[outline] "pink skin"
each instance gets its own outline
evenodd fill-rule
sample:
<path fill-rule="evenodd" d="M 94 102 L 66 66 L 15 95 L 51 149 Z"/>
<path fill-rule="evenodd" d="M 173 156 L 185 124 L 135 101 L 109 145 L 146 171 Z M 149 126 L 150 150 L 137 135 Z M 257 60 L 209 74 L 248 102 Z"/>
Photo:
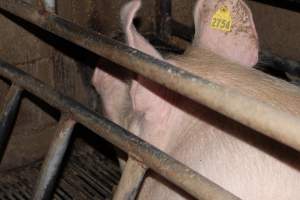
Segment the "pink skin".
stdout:
<path fill-rule="evenodd" d="M 266 200 L 293 199 L 300 199 L 300 182 L 299 165 L 296 161 L 300 158 L 298 153 L 279 145 L 247 128 L 161 86 L 145 78 L 139 76 L 129 84 L 125 83 L 105 72 L 97 69 L 92 82 L 102 97 L 105 110 L 108 117 L 114 121 L 177 159 L 239 197 L 243 199 L 252 200 L 262 199 Z M 247 76 L 247 70 L 257 62 L 258 48 L 257 35 L 250 10 L 242 0 L 198 0 L 194 11 L 196 35 L 192 46 L 183 56 L 171 59 L 166 61 L 190 71 L 205 75 L 209 79 L 236 89 L 246 90 L 246 95 L 251 95 L 264 101 L 272 101 L 276 106 L 281 104 L 276 101 L 293 101 L 296 97 L 299 105 L 300 96 L 296 89 L 291 91 L 296 94 L 290 99 L 285 93 L 284 86 L 276 85 L 268 90 L 261 88 L 266 94 L 254 91 L 247 85 L 256 84 L 255 78 Z M 140 0 L 133 0 L 124 6 L 121 13 L 123 27 L 127 37 L 128 45 L 155 57 L 164 60 L 160 54 L 138 33 L 132 23 L 133 18 L 141 5 Z M 142 200 L 190 199 L 187 194 L 177 193 L 173 186 L 164 181 L 158 183 L 157 177 L 151 175 L 145 180 L 138 198 Z M 217 30 L 211 30 L 208 20 L 221 4 L 226 5 L 231 9 L 240 6 L 232 14 L 234 19 L 232 31 L 227 33 Z M 117 108 L 129 108 L 130 118 L 126 124 L 120 119 L 126 117 Z M 299 107 L 285 108 L 281 108 L 300 115 Z M 272 99 L 272 93 L 279 89 L 283 94 L 276 99 Z M 243 13 L 243 24 L 238 21 L 237 13 Z M 239 81 L 232 73 L 240 75 L 245 82 Z M 218 63 L 219 56 L 230 61 L 222 60 Z M 267 78 L 261 83 L 268 82 L 272 79 Z M 221 40 L 223 45 L 218 45 Z M 235 30 L 247 30 L 241 32 Z M 240 65 L 232 65 L 233 62 Z M 223 67 L 219 67 L 221 62 Z"/>
<path fill-rule="evenodd" d="M 102 101 L 105 115 L 114 122 L 120 125 L 124 123 L 122 119 L 123 114 L 120 114 L 120 111 L 125 112 L 130 109 L 130 102 L 129 104 L 130 98 L 128 93 L 129 91 L 129 85 L 125 84 L 125 80 L 122 80 L 111 74 L 105 71 L 100 68 L 96 68 L 92 79 L 92 82 L 95 87 L 97 91 L 101 96 Z M 111 99 L 115 99 L 112 102 Z"/>
<path fill-rule="evenodd" d="M 204 47 L 219 55 L 226 59 L 242 65 L 243 66 L 252 67 L 257 63 L 258 59 L 258 38 L 250 9 L 248 7 L 243 1 L 237 0 L 227 0 L 215 1 L 199 0 L 196 5 L 195 10 L 194 17 L 196 33 L 195 38 L 193 45 L 199 47 Z M 211 19 L 214 14 L 221 6 L 226 6 L 232 11 L 231 14 L 233 20 L 232 25 L 232 31 L 228 33 L 217 30 L 210 27 Z"/>

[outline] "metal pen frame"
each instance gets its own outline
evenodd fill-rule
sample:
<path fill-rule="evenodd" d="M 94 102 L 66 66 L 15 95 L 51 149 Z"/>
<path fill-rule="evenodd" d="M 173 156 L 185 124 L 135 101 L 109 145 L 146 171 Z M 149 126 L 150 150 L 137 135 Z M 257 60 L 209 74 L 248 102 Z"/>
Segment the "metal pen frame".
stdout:
<path fill-rule="evenodd" d="M 73 100 L 62 95 L 40 81 L 0 59 L 0 75 L 10 80 L 12 85 L 6 98 L 6 105 L 1 112 L 0 125 L 0 150 L 5 149 L 5 142 L 9 136 L 8 130 L 17 114 L 17 108 L 20 102 L 22 90 L 26 90 L 61 111 L 62 115 L 55 137 L 45 160 L 35 192 L 34 200 L 51 199 L 54 189 L 57 176 L 71 136 L 74 125 L 79 123 L 94 131 L 98 135 L 129 154 L 129 159 L 126 165 L 114 200 L 125 199 L 135 199 L 137 192 L 141 185 L 146 171 L 150 169 L 182 189 L 197 199 L 239 199 L 230 193 L 173 158 L 103 117 L 89 110 Z M 233 90 L 221 86 L 161 61 L 99 34 L 76 25 L 58 16 L 53 13 L 53 5 L 49 10 L 44 4 L 43 8 L 36 8 L 19 0 L 2 0 L 0 4 L 0 12 L 8 12 L 29 22 L 39 27 L 120 65 L 167 87 L 231 118 L 297 150 L 300 150 L 300 138 L 298 133 L 300 129 L 300 121 L 299 117 L 286 113 L 259 101 L 242 95 Z M 162 38 L 168 38 L 170 28 L 165 27 L 172 23 L 170 7 L 170 2 L 166 0 L 165 4 L 160 4 L 162 20 L 159 25 L 164 28 L 158 31 Z M 244 112 L 245 106 L 254 109 L 257 115 L 261 115 L 259 119 L 253 118 L 252 113 Z M 166 8 L 168 13 L 162 13 Z M 225 99 L 221 103 L 218 99 Z"/>

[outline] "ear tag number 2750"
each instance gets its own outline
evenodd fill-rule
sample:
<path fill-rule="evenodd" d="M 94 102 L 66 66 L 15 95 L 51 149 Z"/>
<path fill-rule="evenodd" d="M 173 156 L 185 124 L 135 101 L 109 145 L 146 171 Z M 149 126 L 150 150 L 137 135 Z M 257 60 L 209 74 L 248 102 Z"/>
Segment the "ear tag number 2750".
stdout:
<path fill-rule="evenodd" d="M 215 13 L 212 18 L 211 25 L 210 23 L 211 28 L 220 30 L 226 32 L 230 32 L 231 30 L 232 23 L 232 19 L 231 14 L 227 6 L 222 6 L 222 7 L 218 9 L 216 13 Z"/>

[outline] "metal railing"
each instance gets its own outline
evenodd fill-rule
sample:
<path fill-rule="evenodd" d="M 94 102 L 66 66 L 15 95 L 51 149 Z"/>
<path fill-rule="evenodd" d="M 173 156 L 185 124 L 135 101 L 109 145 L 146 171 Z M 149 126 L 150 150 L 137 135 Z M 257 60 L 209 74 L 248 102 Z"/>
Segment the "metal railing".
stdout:
<path fill-rule="evenodd" d="M 6 106 L 1 113 L 0 122 L 1 131 L 0 135 L 8 139 L 9 133 L 9 126 L 16 115 L 16 108 L 20 102 L 20 95 L 23 89 L 35 95 L 52 106 L 58 109 L 63 113 L 61 118 L 52 144 L 44 162 L 42 171 L 39 179 L 39 183 L 34 196 L 34 200 L 49 199 L 52 195 L 55 179 L 58 172 L 70 138 L 75 123 L 79 123 L 87 127 L 111 143 L 129 154 L 130 159 L 127 163 L 120 184 L 122 189 L 125 184 L 127 190 L 118 189 L 115 199 L 134 199 L 134 195 L 143 178 L 145 171 L 150 168 L 190 194 L 198 199 L 238 199 L 218 186 L 176 160 L 122 128 L 110 121 L 89 110 L 83 106 L 69 98 L 65 97 L 40 81 L 32 77 L 26 73 L 0 60 L 0 76 L 7 78 L 13 82 L 7 95 L 6 102 Z M 5 149 L 1 146 L 0 149 Z M 126 196 L 131 198 L 124 198 Z"/>
<path fill-rule="evenodd" d="M 64 19 L 54 14 L 39 10 L 20 0 L 8 0 L 0 2 L 0 8 L 60 37 L 65 39 L 86 49 L 115 63 L 141 75 L 185 96 L 245 125 L 263 134 L 287 145 L 297 150 L 300 150 L 300 138 L 297 131 L 300 130 L 300 118 L 282 111 L 270 105 L 249 97 L 244 96 L 234 90 L 223 87 L 172 65 L 156 59 L 148 55 L 126 46 L 99 33 L 87 30 Z M 250 108 L 256 113 L 244 112 L 245 108 Z M 259 119 L 252 116 L 260 116 Z M 222 98 L 222 101 L 217 100 Z"/>
<path fill-rule="evenodd" d="M 91 111 L 69 98 L 65 97 L 33 77 L 0 59 L 0 75 L 12 81 L 12 85 L 7 95 L 5 104 L 0 117 L 0 155 L 2 155 L 9 136 L 9 130 L 13 120 L 16 116 L 16 111 L 21 99 L 21 94 L 23 90 L 30 92 L 62 112 L 62 116 L 59 123 L 56 134 L 44 163 L 34 196 L 34 200 L 48 199 L 52 196 L 57 174 L 59 170 L 75 124 L 79 123 L 87 127 L 111 143 L 129 154 L 129 159 L 124 170 L 119 186 L 114 197 L 115 200 L 122 199 L 135 199 L 137 191 L 141 184 L 146 170 L 151 169 L 193 196 L 198 199 L 239 199 L 233 195 L 186 166 L 122 128 L 103 117 Z M 294 148 L 300 151 L 300 138 L 298 134 L 300 127 L 300 118 L 286 113 L 259 101 L 242 95 L 233 90 L 221 86 L 194 75 L 169 64 L 158 60 L 97 33 L 85 29 L 69 22 L 52 13 L 38 9 L 19 0 L 1 0 L 0 5 L 0 12 L 9 13 L 19 17 L 39 27 L 110 60 L 169 88 L 225 115 L 270 137 Z M 252 113 L 244 112 L 245 107 L 254 109 L 260 117 L 259 119 L 254 118 Z M 226 100 L 221 102 L 217 99 L 224 99 L 226 96 Z"/>

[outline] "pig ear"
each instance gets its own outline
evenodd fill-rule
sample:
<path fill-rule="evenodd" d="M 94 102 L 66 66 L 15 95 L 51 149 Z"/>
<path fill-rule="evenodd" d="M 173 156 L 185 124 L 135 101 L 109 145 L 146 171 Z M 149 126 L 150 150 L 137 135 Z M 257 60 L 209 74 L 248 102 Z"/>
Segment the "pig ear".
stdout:
<path fill-rule="evenodd" d="M 127 44 L 131 47 L 139 50 L 156 58 L 161 59 L 162 59 L 162 57 L 150 43 L 140 34 L 137 31 L 133 24 L 133 20 L 135 16 L 141 5 L 141 0 L 132 0 L 124 6 L 121 11 L 121 19 L 123 28 L 126 35 Z"/>
<path fill-rule="evenodd" d="M 196 4 L 194 12 L 195 30 L 195 37 L 193 42 L 193 46 L 208 49 L 218 55 L 233 62 L 246 66 L 252 67 L 258 62 L 258 53 L 259 49 L 258 44 L 258 38 L 252 15 L 251 11 L 245 3 L 241 0 L 198 0 Z"/>

